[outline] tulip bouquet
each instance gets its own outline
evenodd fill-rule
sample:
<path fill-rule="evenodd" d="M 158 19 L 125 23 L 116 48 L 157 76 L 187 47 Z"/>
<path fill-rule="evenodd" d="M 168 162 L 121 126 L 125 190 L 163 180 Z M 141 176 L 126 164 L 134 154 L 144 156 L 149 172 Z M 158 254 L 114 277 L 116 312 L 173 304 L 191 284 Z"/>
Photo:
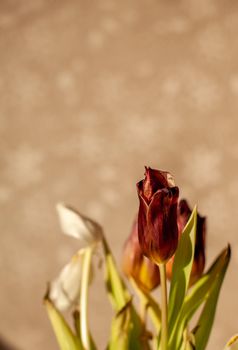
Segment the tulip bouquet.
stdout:
<path fill-rule="evenodd" d="M 112 254 L 111 250 L 100 225 L 62 203 L 57 206 L 62 231 L 66 234 L 75 237 L 84 243 L 84 247 L 78 250 L 56 279 L 49 284 L 44 303 L 61 350 L 94 350 L 98 349 L 90 330 L 88 315 L 88 299 L 95 252 L 102 251 L 103 263 L 106 289 L 114 312 L 109 339 L 106 350 L 193 350 L 205 350 L 212 328 L 219 294 L 229 262 L 231 253 L 229 245 L 218 255 L 211 266 L 204 273 L 205 261 L 205 248 L 206 218 L 198 215 L 196 207 L 191 211 L 185 199 L 178 201 L 179 192 L 170 173 L 146 168 L 144 179 L 137 184 L 139 203 L 139 210 L 130 235 L 124 246 L 122 264 L 122 270 L 128 281 L 123 280 Z M 237 349 L 237 335 L 228 342 L 225 349 Z M 73 317 L 73 327 L 68 324 L 63 313 L 70 309 Z M 158 299 L 152 291 L 158 287 L 160 294 Z"/>

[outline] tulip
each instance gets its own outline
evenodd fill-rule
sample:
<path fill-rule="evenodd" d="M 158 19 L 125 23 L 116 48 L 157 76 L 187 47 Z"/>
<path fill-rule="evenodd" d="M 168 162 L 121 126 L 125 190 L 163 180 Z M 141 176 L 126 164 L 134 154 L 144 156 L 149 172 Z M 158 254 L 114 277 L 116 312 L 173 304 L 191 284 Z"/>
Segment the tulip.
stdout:
<path fill-rule="evenodd" d="M 167 172 L 152 169 L 145 167 L 145 179 L 140 181 L 137 185 L 137 189 L 140 203 L 138 217 L 138 234 L 140 246 L 143 254 L 155 263 L 158 264 L 164 264 L 172 257 L 176 250 L 178 242 L 177 211 L 177 206 L 179 190 L 175 185 L 172 175 Z"/>
<path fill-rule="evenodd" d="M 64 234 L 74 237 L 84 244 L 85 248 L 81 248 L 72 258 L 70 262 L 65 265 L 56 279 L 50 283 L 49 298 L 60 311 L 63 311 L 68 309 L 79 302 L 79 298 L 83 269 L 83 263 L 85 252 L 94 249 L 95 245 L 102 239 L 103 235 L 102 230 L 99 224 L 79 213 L 74 209 L 59 202 L 56 207 L 59 218 L 61 228 Z M 88 270 L 91 276 L 91 266 Z"/>
<path fill-rule="evenodd" d="M 74 305 L 80 308 L 80 331 L 82 339 L 83 349 L 89 350 L 91 342 L 89 334 L 88 319 L 88 289 L 91 277 L 92 267 L 92 255 L 99 242 L 103 240 L 103 232 L 101 226 L 97 223 L 89 218 L 79 213 L 75 209 L 60 203 L 56 207 L 59 217 L 60 225 L 63 233 L 78 239 L 85 247 L 80 249 L 70 262 L 64 267 L 59 276 L 50 284 L 49 296 L 50 300 L 60 311 L 66 310 Z"/>
<path fill-rule="evenodd" d="M 158 286 L 160 282 L 160 278 L 159 269 L 157 265 L 156 265 L 142 254 L 138 238 L 138 223 L 136 219 L 132 228 L 131 234 L 125 243 L 123 251 L 122 268 L 124 273 L 128 278 L 132 278 L 141 289 L 146 292 L 149 292 Z"/>
<path fill-rule="evenodd" d="M 202 274 L 204 270 L 205 264 L 205 246 L 206 224 L 206 218 L 201 216 L 198 213 L 197 217 L 197 221 L 196 240 L 195 245 L 194 260 L 191 273 L 190 281 L 190 285 L 194 284 L 198 280 Z M 182 232 L 188 221 L 192 212 L 186 200 L 184 199 L 179 202 L 178 209 L 178 225 L 179 237 L 181 236 Z M 172 257 L 169 261 L 166 267 L 167 273 L 167 277 L 171 279 L 172 275 L 172 268 L 174 257 Z"/>

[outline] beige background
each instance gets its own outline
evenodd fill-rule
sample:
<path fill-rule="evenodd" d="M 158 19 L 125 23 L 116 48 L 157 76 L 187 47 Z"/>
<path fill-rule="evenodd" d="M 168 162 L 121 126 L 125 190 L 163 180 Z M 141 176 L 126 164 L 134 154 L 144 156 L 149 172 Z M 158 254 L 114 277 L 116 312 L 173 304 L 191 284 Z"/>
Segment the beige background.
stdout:
<path fill-rule="evenodd" d="M 0 5 L 0 192 L 1 217 L 0 222 L 0 334 L 18 349 L 29 350 L 58 349 L 41 301 L 47 281 L 53 278 L 78 247 L 77 241 L 61 236 L 55 210 L 55 203 L 62 199 L 101 222 L 118 259 L 138 205 L 135 184 L 143 175 L 143 166 L 148 165 L 170 171 L 174 174 L 182 196 L 188 198 L 191 205 L 198 203 L 200 212 L 208 217 L 207 258 L 208 262 L 230 241 L 233 249 L 232 261 L 222 291 L 214 329 L 208 350 L 222 349 L 225 342 L 238 328 L 237 318 L 238 306 L 237 296 L 238 276 L 237 209 L 238 188 L 237 175 L 238 145 L 237 137 L 238 83 L 238 6 L 237 1 L 186 0 L 182 1 L 148 0 L 127 1 L 105 0 L 92 1 L 1 0 Z M 102 350 L 108 332 L 107 315 L 109 320 L 110 308 L 105 302 L 103 286 L 98 275 L 91 294 L 91 322 L 95 336 Z"/>

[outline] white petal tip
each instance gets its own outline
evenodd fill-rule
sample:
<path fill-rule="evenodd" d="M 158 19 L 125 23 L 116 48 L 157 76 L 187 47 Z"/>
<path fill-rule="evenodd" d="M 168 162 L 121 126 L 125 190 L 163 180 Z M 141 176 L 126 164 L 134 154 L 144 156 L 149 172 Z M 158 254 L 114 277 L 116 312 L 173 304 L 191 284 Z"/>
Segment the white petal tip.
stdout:
<path fill-rule="evenodd" d="M 71 236 L 78 239 L 82 242 L 86 243 L 87 245 L 95 243 L 100 240 L 101 240 L 102 236 L 102 232 L 101 228 L 97 223 L 90 219 L 82 215 L 72 208 L 65 205 L 62 201 L 56 205 L 56 209 L 58 214 L 61 228 L 64 234 Z"/>

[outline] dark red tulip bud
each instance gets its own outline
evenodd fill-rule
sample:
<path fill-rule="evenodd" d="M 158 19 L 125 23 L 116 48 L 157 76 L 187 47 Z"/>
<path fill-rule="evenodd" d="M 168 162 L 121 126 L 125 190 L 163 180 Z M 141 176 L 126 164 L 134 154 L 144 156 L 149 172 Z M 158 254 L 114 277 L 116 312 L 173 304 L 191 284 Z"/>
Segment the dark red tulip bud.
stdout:
<path fill-rule="evenodd" d="M 173 178 L 170 173 L 145 167 L 145 179 L 140 181 L 137 185 L 137 189 L 140 203 L 139 207 L 138 222 L 138 233 L 140 246 L 143 253 L 146 256 L 156 264 L 164 263 L 173 256 L 177 247 L 178 239 L 177 214 L 177 206 L 179 191 L 178 187 L 175 186 Z"/>
<path fill-rule="evenodd" d="M 198 213 L 197 218 L 197 225 L 196 240 L 195 245 L 194 260 L 191 273 L 190 281 L 190 285 L 198 280 L 202 274 L 204 270 L 205 264 L 205 246 L 206 224 L 206 218 L 201 216 Z M 192 212 L 186 200 L 182 199 L 179 203 L 178 208 L 178 222 L 179 238 L 182 233 L 184 228 L 188 221 Z M 173 257 L 168 263 L 166 268 L 167 270 L 167 274 L 168 278 L 171 278 L 172 274 Z"/>
<path fill-rule="evenodd" d="M 123 252 L 122 267 L 124 274 L 129 278 L 133 278 L 139 287 L 146 292 L 148 292 L 152 290 L 158 286 L 160 282 L 159 268 L 152 262 L 143 255 L 139 244 L 138 235 L 138 225 L 136 219 L 133 225 L 132 231 L 124 246 Z"/>

